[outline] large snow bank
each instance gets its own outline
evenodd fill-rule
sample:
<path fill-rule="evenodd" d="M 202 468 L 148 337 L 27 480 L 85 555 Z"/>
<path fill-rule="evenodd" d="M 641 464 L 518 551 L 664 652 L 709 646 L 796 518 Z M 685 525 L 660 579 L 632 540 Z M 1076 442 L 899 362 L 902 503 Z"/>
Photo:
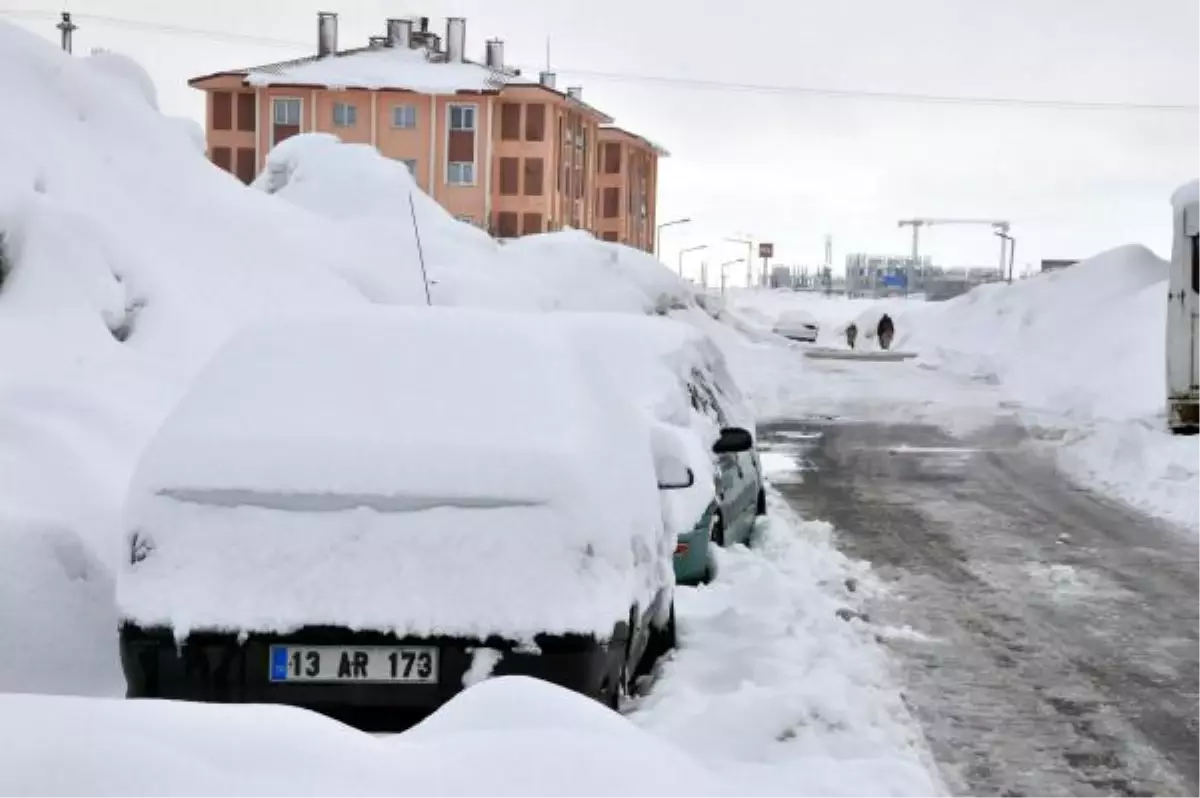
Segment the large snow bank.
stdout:
<path fill-rule="evenodd" d="M 897 692 L 889 662 L 874 638 L 889 631 L 856 619 L 847 622 L 840 617 L 878 587 L 865 565 L 851 562 L 832 544 L 833 530 L 827 523 L 801 520 L 772 491 L 768 518 L 761 520 L 754 552 L 741 547 L 718 551 L 719 578 L 707 587 L 677 591 L 680 647 L 664 667 L 652 691 L 629 716 L 642 727 L 703 759 L 742 795 L 936 795 L 944 792 L 926 763 L 931 759 Z M 849 579 L 857 583 L 855 594 L 844 587 Z"/>
<path fill-rule="evenodd" d="M 371 737 L 311 712 L 283 706 L 259 705 L 229 706 L 176 702 L 0 695 L 0 794 L 149 795 L 708 795 L 732 792 L 701 763 L 669 743 L 657 739 L 593 701 L 547 683 L 520 677 L 499 677 L 464 691 L 415 730 L 387 739 Z"/>
<path fill-rule="evenodd" d="M 359 263 L 343 262 L 341 271 L 375 301 L 409 300 L 420 287 L 420 259 L 424 259 L 433 304 L 475 305 L 530 310 L 561 310 L 657 313 L 696 305 L 693 289 L 653 257 L 627 247 L 600 241 L 585 232 L 570 230 L 515 239 L 501 245 L 481 230 L 459 221 L 419 189 L 407 167 L 364 144 L 346 144 L 330 134 L 305 134 L 288 139 L 272 151 L 255 187 L 334 221 L 372 248 L 372 256 Z"/>
<path fill-rule="evenodd" d="M 669 581 L 674 540 L 663 531 L 648 424 L 618 387 L 580 367 L 576 350 L 546 315 L 432 308 L 399 309 L 262 324 L 237 335 L 205 369 L 147 449 L 131 490 L 127 529 L 150 549 L 144 560 L 127 566 L 118 583 L 120 613 L 144 625 L 170 625 L 180 637 L 192 629 L 284 631 L 308 624 L 395 631 L 399 636 L 437 634 L 528 639 L 541 632 L 580 632 L 606 637 L 634 604 L 646 608 Z"/>
<path fill-rule="evenodd" d="M 1126 246 L 1107 252 L 1068 268 L 1014 283 L 984 285 L 948 302 L 925 307 L 897 322 L 897 339 L 904 347 L 918 349 L 925 361 L 968 376 L 997 382 L 1005 394 L 1029 408 L 1049 410 L 1078 420 L 1142 418 L 1162 414 L 1165 404 L 1164 389 L 1167 263 L 1142 246 Z"/>

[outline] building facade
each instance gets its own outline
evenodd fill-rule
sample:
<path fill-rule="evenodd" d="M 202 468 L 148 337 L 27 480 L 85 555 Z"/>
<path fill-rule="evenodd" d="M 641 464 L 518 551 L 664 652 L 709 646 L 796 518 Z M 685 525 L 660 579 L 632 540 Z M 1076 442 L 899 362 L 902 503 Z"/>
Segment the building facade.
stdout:
<path fill-rule="evenodd" d="M 503 41 L 489 40 L 482 64 L 465 58 L 466 20 L 448 18 L 445 38 L 429 31 L 428 18 L 387 20 L 386 35 L 372 38 L 368 46 L 344 51 L 337 48 L 337 16 L 319 14 L 317 54 L 296 60 L 199 76 L 188 83 L 206 94 L 206 140 L 210 161 L 248 183 L 262 171 L 270 148 L 298 133 L 325 132 L 347 142 L 371 144 L 383 155 L 406 163 L 419 186 L 457 218 L 484 228 L 500 239 L 570 228 L 582 229 L 608 240 L 652 251 L 657 182 L 657 159 L 666 152 L 633 133 L 612 126 L 613 119 L 583 101 L 581 88 L 557 89 L 555 74 L 544 72 L 532 80 L 503 65 Z"/>

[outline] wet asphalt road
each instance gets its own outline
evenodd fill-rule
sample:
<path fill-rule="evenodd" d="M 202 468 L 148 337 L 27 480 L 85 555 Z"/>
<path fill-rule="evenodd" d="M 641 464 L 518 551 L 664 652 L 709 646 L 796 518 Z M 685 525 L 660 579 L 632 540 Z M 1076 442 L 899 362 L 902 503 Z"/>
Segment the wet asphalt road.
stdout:
<path fill-rule="evenodd" d="M 1198 795 L 1198 559 L 1195 539 L 1127 508 L 1077 489 L 1022 443 L 1023 431 L 1002 426 L 959 440 L 931 426 L 813 421 L 771 425 L 759 431 L 765 466 L 785 498 L 804 516 L 832 522 L 844 553 L 871 563 L 887 590 L 869 601 L 870 616 L 900 665 L 905 698 L 922 727 L 948 789 L 959 795 Z"/>

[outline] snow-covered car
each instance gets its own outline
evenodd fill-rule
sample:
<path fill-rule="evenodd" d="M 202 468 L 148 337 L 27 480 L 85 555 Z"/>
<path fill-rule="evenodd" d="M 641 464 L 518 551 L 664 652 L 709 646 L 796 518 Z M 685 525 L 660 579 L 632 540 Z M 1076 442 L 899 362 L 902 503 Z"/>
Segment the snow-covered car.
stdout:
<path fill-rule="evenodd" d="M 137 468 L 125 509 L 126 549 L 117 589 L 121 656 L 129 696 L 298 705 L 367 723 L 427 713 L 479 679 L 495 674 L 535 675 L 614 705 L 647 652 L 672 645 L 674 536 L 664 525 L 659 486 L 664 480 L 684 489 L 693 475 L 658 464 L 646 415 L 622 392 L 581 366 L 578 348 L 541 314 L 511 314 L 436 308 L 394 309 L 342 317 L 279 320 L 242 331 L 217 353 L 149 444 Z"/>
<path fill-rule="evenodd" d="M 661 493 L 668 525 L 676 534 L 674 568 L 677 584 L 697 584 L 710 578 L 714 572 L 711 547 L 749 542 L 757 517 L 766 513 L 766 495 L 760 463 L 743 409 L 744 402 L 718 348 L 703 332 L 688 324 L 668 318 L 592 313 L 584 314 L 555 314 L 588 356 L 588 367 L 618 387 L 649 412 L 655 424 L 681 434 L 682 441 L 675 455 L 694 471 L 695 484 L 687 489 Z"/>
<path fill-rule="evenodd" d="M 804 310 L 795 309 L 783 312 L 774 324 L 774 333 L 794 341 L 807 342 L 816 342 L 819 331 L 819 324 L 812 314 Z"/>

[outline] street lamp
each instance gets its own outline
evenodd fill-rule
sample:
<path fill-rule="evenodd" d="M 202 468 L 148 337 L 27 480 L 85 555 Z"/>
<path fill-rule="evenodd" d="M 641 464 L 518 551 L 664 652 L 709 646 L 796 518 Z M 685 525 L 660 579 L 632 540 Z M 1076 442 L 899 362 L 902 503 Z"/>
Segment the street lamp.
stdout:
<path fill-rule="evenodd" d="M 662 223 L 657 226 L 654 247 L 654 253 L 656 257 L 659 255 L 660 242 L 662 230 L 667 227 L 677 225 L 689 223 L 691 222 L 691 218 L 682 218 Z"/>
<path fill-rule="evenodd" d="M 1012 284 L 1013 274 L 1013 268 L 1015 249 L 1015 238 L 1010 235 L 1005 231 L 996 231 L 995 235 L 1002 239 L 1001 262 L 1002 270 L 1003 268 L 1003 257 L 1005 244 L 1007 244 L 1008 254 L 1008 271 L 1007 280 L 1008 284 Z M 1001 277 L 1005 277 L 1002 272 Z"/>
<path fill-rule="evenodd" d="M 683 277 L 683 258 L 684 254 L 691 252 L 703 250 L 707 249 L 708 245 L 706 244 L 703 244 L 681 249 L 678 254 L 678 273 L 681 278 Z"/>
<path fill-rule="evenodd" d="M 720 267 L 721 295 L 724 296 L 726 292 L 726 284 L 727 280 L 726 275 L 726 267 L 745 261 L 749 263 L 745 258 L 739 258 L 722 263 Z"/>
<path fill-rule="evenodd" d="M 744 260 L 747 266 L 747 275 L 746 282 L 747 288 L 752 287 L 753 281 L 752 268 L 753 270 L 753 254 L 752 250 L 753 246 L 753 241 L 748 239 L 742 238 L 731 237 L 724 239 L 730 242 L 744 244 L 747 246 L 747 255 Z"/>

